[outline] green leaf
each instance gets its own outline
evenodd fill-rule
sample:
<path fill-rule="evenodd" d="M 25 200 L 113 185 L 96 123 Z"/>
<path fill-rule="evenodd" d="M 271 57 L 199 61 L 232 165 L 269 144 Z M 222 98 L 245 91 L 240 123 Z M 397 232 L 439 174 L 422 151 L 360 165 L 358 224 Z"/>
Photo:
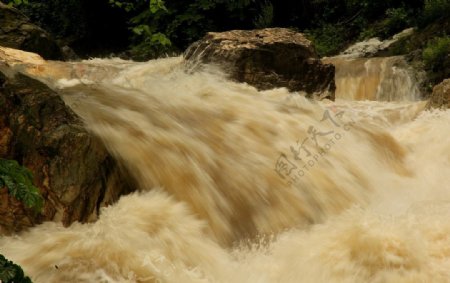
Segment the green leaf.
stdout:
<path fill-rule="evenodd" d="M 171 43 L 170 39 L 165 36 L 164 34 L 160 33 L 154 33 L 151 38 L 151 42 L 161 44 L 159 45 L 166 46 L 170 46 L 171 44 Z"/>
<path fill-rule="evenodd" d="M 5 258 L 4 256 L 0 254 L 0 282 L 5 283 L 32 283 L 31 279 L 29 277 L 25 276 L 23 271 L 21 267 Z"/>
<path fill-rule="evenodd" d="M 10 1 L 9 1 L 7 5 L 10 7 L 16 6 L 17 7 L 24 5 L 28 5 L 29 3 L 29 1 L 27 0 L 12 0 Z"/>
<path fill-rule="evenodd" d="M 3 282 L 10 282 L 16 275 L 16 271 L 14 267 L 12 266 L 8 266 L 10 267 L 0 267 L 0 281 Z"/>
<path fill-rule="evenodd" d="M 31 208 L 38 212 L 42 210 L 43 204 L 43 199 L 39 192 L 39 189 L 33 185 L 33 176 L 31 172 L 26 168 L 18 164 L 17 161 L 13 160 L 0 159 L 0 187 L 7 186 L 9 195 L 10 195 L 23 203 L 26 207 Z"/>
<path fill-rule="evenodd" d="M 164 4 L 164 1 L 162 0 L 150 0 L 150 7 L 149 5 L 150 10 L 153 14 L 161 10 L 168 12 L 166 11 L 168 11 Z"/>
<path fill-rule="evenodd" d="M 136 35 L 141 35 L 150 36 L 152 33 L 152 29 L 147 25 L 138 25 L 132 29 L 133 33 L 138 34 Z"/>
<path fill-rule="evenodd" d="M 132 32 L 136 34 L 137 35 L 141 35 L 143 32 L 143 30 L 141 26 L 137 26 L 133 28 L 132 27 Z"/>

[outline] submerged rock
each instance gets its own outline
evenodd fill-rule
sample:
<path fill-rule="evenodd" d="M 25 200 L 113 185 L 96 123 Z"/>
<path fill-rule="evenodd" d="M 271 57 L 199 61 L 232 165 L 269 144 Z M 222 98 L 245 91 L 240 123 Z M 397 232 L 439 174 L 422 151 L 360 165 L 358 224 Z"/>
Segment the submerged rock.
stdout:
<path fill-rule="evenodd" d="M 46 31 L 31 23 L 27 17 L 18 10 L 10 7 L 0 2 L 0 45 L 2 46 L 34 52 L 39 54 L 46 59 L 58 60 L 63 59 L 63 52 L 54 39 Z"/>
<path fill-rule="evenodd" d="M 309 97 L 316 95 L 320 98 L 334 99 L 335 84 L 334 79 L 334 66 L 329 64 L 323 64 L 318 57 L 312 43 L 303 34 L 282 28 L 268 28 L 257 30 L 236 30 L 218 33 L 210 32 L 202 39 L 191 45 L 185 53 L 185 57 L 188 61 L 217 64 L 223 67 L 229 74 L 231 78 L 239 82 L 245 82 L 261 90 L 281 87 L 285 87 L 292 91 L 305 91 Z"/>
<path fill-rule="evenodd" d="M 428 108 L 450 108 L 450 78 L 449 78 L 434 86 L 433 91 L 430 97 L 430 99 L 428 103 Z"/>
<path fill-rule="evenodd" d="M 59 95 L 40 82 L 24 75 L 18 75 L 13 78 L 6 77 L 0 71 L 0 158 L 13 159 L 30 169 L 34 175 L 34 182 L 40 190 L 45 200 L 44 208 L 41 214 L 31 213 L 18 202 L 8 195 L 4 189 L 0 189 L 0 233 L 15 232 L 39 222 L 47 220 L 62 221 L 66 226 L 75 221 L 87 221 L 96 219 L 100 207 L 113 202 L 122 194 L 132 190 L 125 174 L 107 152 L 102 143 L 85 130 L 81 120 L 65 104 Z"/>

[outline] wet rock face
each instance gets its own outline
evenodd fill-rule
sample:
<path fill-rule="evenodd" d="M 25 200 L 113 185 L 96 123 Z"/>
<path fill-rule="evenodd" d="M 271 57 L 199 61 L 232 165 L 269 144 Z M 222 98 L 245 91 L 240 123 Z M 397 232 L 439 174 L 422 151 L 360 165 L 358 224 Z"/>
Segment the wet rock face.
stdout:
<path fill-rule="evenodd" d="M 31 213 L 18 202 L 7 194 L 5 189 L 0 189 L 0 233 L 16 232 L 24 228 L 43 221 L 50 220 L 62 221 L 66 226 L 75 221 L 87 221 L 96 219 L 100 207 L 114 202 L 119 196 L 132 190 L 129 180 L 124 172 L 109 155 L 101 143 L 83 128 L 82 122 L 64 103 L 60 96 L 38 81 L 22 75 L 18 75 L 14 78 L 7 78 L 0 72 L 0 158 L 14 159 L 31 170 L 34 175 L 34 183 L 40 190 L 45 200 L 45 205 L 42 214 Z"/>
<path fill-rule="evenodd" d="M 185 53 L 186 60 L 193 62 L 211 63 L 221 65 L 229 74 L 231 79 L 241 82 L 245 82 L 261 90 L 279 87 L 285 87 L 292 91 L 304 91 L 310 97 L 318 93 L 320 98 L 334 99 L 335 84 L 334 79 L 334 65 L 324 64 L 318 58 L 312 43 L 301 34 L 288 29 L 280 28 L 270 28 L 258 30 L 236 30 L 218 33 L 210 32 L 202 39 L 191 45 Z"/>
<path fill-rule="evenodd" d="M 430 99 L 428 103 L 428 108 L 445 108 L 450 109 L 450 78 L 449 78 L 434 86 L 433 91 L 430 97 Z"/>
<path fill-rule="evenodd" d="M 8 6 L 0 2 L 0 45 L 2 46 L 24 50 L 40 54 L 44 59 L 59 60 L 63 59 L 63 54 L 59 46 L 46 31 L 31 23 L 26 16 L 16 9 L 8 7 Z"/>

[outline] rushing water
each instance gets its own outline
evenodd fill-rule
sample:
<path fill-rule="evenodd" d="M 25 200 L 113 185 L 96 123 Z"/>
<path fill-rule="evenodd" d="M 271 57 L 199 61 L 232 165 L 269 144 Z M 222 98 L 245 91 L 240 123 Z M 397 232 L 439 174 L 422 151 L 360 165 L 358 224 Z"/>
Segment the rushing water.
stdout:
<path fill-rule="evenodd" d="M 111 153 L 128 168 L 138 182 L 140 192 L 122 197 L 117 204 L 103 209 L 99 220 L 94 223 L 73 225 L 66 229 L 58 223 L 45 223 L 15 237 L 5 237 L 0 240 L 0 251 L 23 267 L 35 282 L 220 282 L 266 283 L 281 282 L 450 282 L 450 111 L 424 111 L 424 102 L 414 100 L 408 89 L 385 89 L 387 95 L 398 98 L 390 102 L 345 100 L 314 102 L 282 89 L 260 92 L 247 85 L 230 82 L 217 70 L 208 68 L 196 73 L 187 73 L 182 58 L 169 58 L 142 63 L 133 63 L 114 59 L 69 63 L 51 62 L 33 66 L 15 66 L 16 69 L 39 78 L 61 93 L 66 101 L 84 120 L 88 129 L 101 138 Z"/>
<path fill-rule="evenodd" d="M 336 97 L 351 100 L 366 100 L 389 101 L 412 101 L 417 100 L 420 96 L 420 92 L 413 72 L 407 64 L 402 56 L 366 58 L 346 58 L 345 56 L 329 57 L 323 61 L 334 64 L 336 68 L 336 73 L 335 77 L 336 83 Z"/>

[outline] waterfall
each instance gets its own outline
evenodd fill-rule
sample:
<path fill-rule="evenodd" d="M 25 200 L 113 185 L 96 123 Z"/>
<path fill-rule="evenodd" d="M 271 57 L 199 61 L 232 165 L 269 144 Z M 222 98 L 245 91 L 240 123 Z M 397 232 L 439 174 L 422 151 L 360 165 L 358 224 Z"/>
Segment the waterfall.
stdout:
<path fill-rule="evenodd" d="M 416 87 L 399 57 L 363 59 L 329 59 L 336 67 L 337 101 L 316 102 L 282 89 L 259 91 L 248 85 L 228 81 L 220 71 L 211 67 L 195 73 L 187 72 L 182 57 L 174 57 L 141 63 L 112 59 L 96 59 L 80 62 L 42 62 L 38 64 L 17 64 L 12 69 L 40 79 L 61 94 L 66 102 L 84 121 L 86 127 L 101 139 L 107 148 L 135 177 L 140 191 L 123 197 L 116 204 L 103 208 L 98 222 L 84 224 L 76 223 L 66 229 L 59 223 L 44 223 L 16 236 L 0 238 L 0 252 L 22 266 L 35 282 L 225 282 L 356 282 L 447 282 L 450 277 L 450 186 L 450 110 L 424 111 L 425 102 L 417 101 Z"/>
<path fill-rule="evenodd" d="M 338 56 L 324 59 L 323 61 L 335 65 L 336 69 L 335 77 L 336 87 L 336 98 L 340 98 L 350 100 L 398 101 L 414 101 L 420 99 L 420 93 L 414 73 L 405 61 L 402 56 L 366 58 L 349 58 L 345 56 Z"/>
<path fill-rule="evenodd" d="M 323 62 L 333 64 L 335 68 L 336 98 L 355 101 L 356 100 L 387 101 L 416 101 L 420 99 L 421 95 L 418 85 L 418 72 L 407 63 L 404 56 L 378 57 L 373 57 L 379 52 L 383 51 L 403 37 L 408 36 L 414 32 L 413 28 L 408 28 L 395 35 L 391 38 L 383 41 L 377 38 L 373 38 L 353 44 L 340 54 L 333 57 L 326 57 L 322 59 Z"/>

